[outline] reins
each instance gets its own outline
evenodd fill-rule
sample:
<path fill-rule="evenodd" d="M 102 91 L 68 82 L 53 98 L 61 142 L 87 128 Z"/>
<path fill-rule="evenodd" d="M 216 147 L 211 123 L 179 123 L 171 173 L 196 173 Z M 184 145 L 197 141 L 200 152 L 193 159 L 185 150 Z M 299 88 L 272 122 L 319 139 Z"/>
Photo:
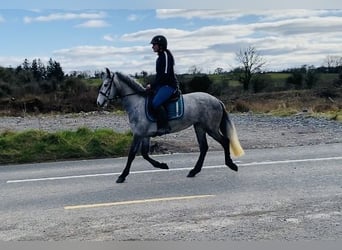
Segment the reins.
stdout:
<path fill-rule="evenodd" d="M 146 96 L 147 95 L 145 91 L 138 91 L 126 94 L 123 95 L 119 93 L 121 91 L 117 91 L 117 94 L 112 98 L 108 98 L 108 97 L 106 98 L 110 101 L 112 101 L 116 99 L 122 99 L 129 96 L 138 95 Z M 110 83 L 111 85 L 109 89 L 108 87 L 108 91 L 110 91 L 110 90 L 113 86 L 116 87 L 117 90 L 119 90 L 119 88 L 115 86 L 114 76 L 114 74 L 112 78 L 111 76 L 111 81 Z M 102 95 L 106 96 L 106 94 L 102 92 L 100 92 Z"/>

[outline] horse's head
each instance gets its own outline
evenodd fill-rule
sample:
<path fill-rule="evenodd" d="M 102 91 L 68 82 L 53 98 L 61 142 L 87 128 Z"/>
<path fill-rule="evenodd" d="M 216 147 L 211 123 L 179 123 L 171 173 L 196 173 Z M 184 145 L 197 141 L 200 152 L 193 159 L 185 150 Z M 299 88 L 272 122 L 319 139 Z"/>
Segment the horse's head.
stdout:
<path fill-rule="evenodd" d="M 115 86 L 114 81 L 115 75 L 112 73 L 110 71 L 107 67 L 106 69 L 106 74 L 100 87 L 97 99 L 97 105 L 101 107 L 102 107 L 110 100 L 114 99 L 117 91 Z"/>

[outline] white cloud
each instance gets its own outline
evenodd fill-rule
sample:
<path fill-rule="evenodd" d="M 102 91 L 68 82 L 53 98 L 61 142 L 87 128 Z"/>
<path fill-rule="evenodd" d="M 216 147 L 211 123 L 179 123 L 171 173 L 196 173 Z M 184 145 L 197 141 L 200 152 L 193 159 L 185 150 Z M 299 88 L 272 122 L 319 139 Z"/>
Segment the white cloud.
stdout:
<path fill-rule="evenodd" d="M 23 59 L 22 57 L 6 56 L 0 56 L 0 66 L 7 67 L 16 67 L 21 64 L 23 63 Z"/>
<path fill-rule="evenodd" d="M 93 69 L 102 70 L 106 67 L 108 67 L 115 71 L 122 71 L 126 73 L 131 73 L 140 72 L 145 69 L 149 72 L 153 72 L 154 67 L 153 62 L 155 59 L 150 47 L 144 46 L 121 47 L 107 46 L 77 46 L 79 47 L 68 48 L 54 51 L 54 56 L 68 71 L 77 70 L 86 70 Z"/>
<path fill-rule="evenodd" d="M 103 40 L 111 42 L 115 41 L 117 38 L 116 36 L 113 36 L 109 34 L 107 34 L 103 36 Z"/>
<path fill-rule="evenodd" d="M 98 12 L 94 12 L 74 13 L 70 12 L 64 13 L 54 13 L 47 15 L 43 16 L 45 15 L 34 17 L 27 17 L 29 16 L 24 17 L 24 23 L 41 22 L 46 22 L 55 21 L 66 20 L 85 19 L 101 19 L 105 17 L 106 13 L 102 11 Z"/>
<path fill-rule="evenodd" d="M 250 45 L 254 46 L 271 62 L 270 65 L 273 69 L 283 69 L 298 66 L 305 64 L 320 66 L 327 55 L 339 53 L 341 55 L 339 47 L 342 42 L 342 23 L 341 10 L 289 10 L 285 12 L 282 10 L 263 10 L 252 12 L 243 12 L 243 14 L 256 15 L 258 21 L 245 24 L 230 24 L 218 26 L 209 26 L 200 28 L 191 32 L 179 31 L 178 34 L 184 34 L 179 37 L 164 31 L 168 36 L 172 42 L 172 48 L 184 55 L 180 57 L 181 64 L 188 65 L 192 63 L 199 66 L 200 68 L 213 70 L 214 65 L 236 65 L 234 58 L 234 54 L 240 49 Z M 199 10 L 190 11 L 174 10 L 165 10 L 158 13 L 159 17 L 170 18 L 173 16 L 179 16 L 207 18 L 231 19 L 243 16 L 230 11 L 223 12 Z"/>
<path fill-rule="evenodd" d="M 1 23 L 5 22 L 5 18 L 4 20 L 3 16 L 0 15 L 0 23 Z"/>
<path fill-rule="evenodd" d="M 192 19 L 196 18 L 201 19 L 215 19 L 227 21 L 231 20 L 235 20 L 244 17 L 249 16 L 253 16 L 258 17 L 259 21 L 267 21 L 284 20 L 289 20 L 297 18 L 311 18 L 316 16 L 335 15 L 340 16 L 342 13 L 342 9 L 331 10 L 299 9 L 254 9 L 256 10 L 250 9 L 239 10 L 233 9 L 208 9 L 210 10 L 202 9 L 156 9 L 156 17 L 161 19 L 176 18 Z"/>
<path fill-rule="evenodd" d="M 183 37 L 189 34 L 190 32 L 184 30 L 178 29 L 177 29 L 176 29 L 156 28 L 158 29 L 152 29 L 144 30 L 132 33 L 130 33 L 122 35 L 121 39 L 125 41 L 144 41 L 144 42 L 148 41 L 148 44 L 154 35 L 158 34 L 164 35 L 170 38 L 178 38 Z"/>
<path fill-rule="evenodd" d="M 329 17 L 313 17 L 292 19 L 288 20 L 284 20 L 276 22 L 260 23 L 254 25 L 256 30 L 262 30 L 268 32 L 274 33 L 275 34 L 287 36 L 292 35 L 301 35 L 311 33 L 328 33 L 341 32 L 342 22 L 342 17 L 336 17 L 333 16 Z"/>
<path fill-rule="evenodd" d="M 75 26 L 75 27 L 80 28 L 98 28 L 110 26 L 111 25 L 103 20 L 89 20 L 81 24 Z"/>
<path fill-rule="evenodd" d="M 190 19 L 194 18 L 205 19 L 218 19 L 229 20 L 236 19 L 240 17 L 245 14 L 236 10 L 222 9 L 224 10 L 216 9 L 211 9 L 209 10 L 201 9 L 158 9 L 156 11 L 156 15 L 157 17 L 162 19 L 171 18 L 181 18 Z"/>
<path fill-rule="evenodd" d="M 203 26 L 198 28 L 183 26 L 179 28 L 163 28 L 147 29 L 121 35 L 107 34 L 102 36 L 103 40 L 111 42 L 129 42 L 135 46 L 118 47 L 110 46 L 79 46 L 58 50 L 53 53 L 53 58 L 60 62 L 66 72 L 73 70 L 84 70 L 95 69 L 102 70 L 109 66 L 112 70 L 130 73 L 145 71 L 153 73 L 155 69 L 155 56 L 149 43 L 152 37 L 157 34 L 164 34 L 168 39 L 170 48 L 175 57 L 176 63 L 176 73 L 186 73 L 190 67 L 194 65 L 206 72 L 213 71 L 220 66 L 226 71 L 238 66 L 234 56 L 237 51 L 250 45 L 255 47 L 268 62 L 269 69 L 280 70 L 305 64 L 320 66 L 327 55 L 341 55 L 342 33 L 342 10 L 266 10 L 246 11 L 224 10 L 156 10 L 156 17 L 161 18 L 185 18 L 184 22 L 192 21 L 196 22 L 195 18 L 223 20 L 219 25 Z M 100 25 L 109 25 L 104 20 L 105 12 L 92 12 L 87 14 L 95 14 L 97 18 L 82 14 L 68 15 L 49 15 L 38 17 L 28 20 L 28 22 L 38 22 L 58 20 L 85 19 L 78 27 L 104 27 Z M 127 18 L 133 21 L 140 17 L 132 15 Z M 240 19 L 244 22 L 238 22 L 232 21 Z"/>
<path fill-rule="evenodd" d="M 305 64 L 321 66 L 325 57 L 330 54 L 338 54 L 342 43 L 342 33 L 340 29 L 342 25 L 342 18 L 337 16 L 321 17 L 313 15 L 306 18 L 293 18 L 288 21 L 273 12 L 273 17 L 265 15 L 261 17 L 259 22 L 247 24 L 231 24 L 201 27 L 195 30 L 157 28 L 159 29 L 149 29 L 125 34 L 120 37 L 104 36 L 106 41 L 120 40 L 139 43 L 144 46 L 123 47 L 101 46 L 86 46 L 56 51 L 55 55 L 61 59 L 62 65 L 69 67 L 75 67 L 70 61 L 78 61 L 78 66 L 87 69 L 95 67 L 100 70 L 109 67 L 115 70 L 131 73 L 139 72 L 143 70 L 154 73 L 155 55 L 152 51 L 148 41 L 156 34 L 163 34 L 167 36 L 170 48 L 176 58 L 176 73 L 186 73 L 193 64 L 205 72 L 213 71 L 220 66 L 226 70 L 230 70 L 235 67 L 239 66 L 235 60 L 235 53 L 239 50 L 251 45 L 256 47 L 268 62 L 269 69 L 280 70 Z M 298 10 L 293 16 L 300 15 Z"/>
<path fill-rule="evenodd" d="M 342 11 L 342 10 L 325 10 L 305 9 L 280 9 L 276 10 L 266 10 L 258 11 L 254 14 L 260 16 L 260 21 L 264 21 L 265 22 L 269 21 L 282 20 L 288 20 L 300 18 L 309 18 L 328 15 L 333 16 L 334 14 L 341 15 Z"/>
<path fill-rule="evenodd" d="M 128 16 L 127 19 L 129 21 L 137 21 L 139 19 L 137 15 L 133 14 L 132 14 Z"/>

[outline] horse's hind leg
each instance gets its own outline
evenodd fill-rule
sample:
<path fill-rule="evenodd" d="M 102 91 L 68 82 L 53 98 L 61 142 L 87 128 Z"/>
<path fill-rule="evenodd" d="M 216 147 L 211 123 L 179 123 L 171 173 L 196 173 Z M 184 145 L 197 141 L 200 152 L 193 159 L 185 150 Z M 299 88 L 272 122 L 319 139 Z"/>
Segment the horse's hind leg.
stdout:
<path fill-rule="evenodd" d="M 141 149 L 141 153 L 144 159 L 146 160 L 150 163 L 156 168 L 165 169 L 169 169 L 168 165 L 164 163 L 161 163 L 151 158 L 148 154 L 149 153 L 150 139 L 149 137 L 143 139 Z"/>
<path fill-rule="evenodd" d="M 204 129 L 199 125 L 196 125 L 195 123 L 194 127 L 196 134 L 197 140 L 199 144 L 200 150 L 200 155 L 195 166 L 189 173 L 187 177 L 193 177 L 201 171 L 206 154 L 208 150 L 208 145 L 206 137 L 206 133 Z"/>
<path fill-rule="evenodd" d="M 234 163 L 233 162 L 230 155 L 229 140 L 228 138 L 221 135 L 220 133 L 216 132 L 208 131 L 208 134 L 218 142 L 221 144 L 224 149 L 225 157 L 225 164 L 230 168 L 235 171 L 238 171 L 238 166 Z"/>

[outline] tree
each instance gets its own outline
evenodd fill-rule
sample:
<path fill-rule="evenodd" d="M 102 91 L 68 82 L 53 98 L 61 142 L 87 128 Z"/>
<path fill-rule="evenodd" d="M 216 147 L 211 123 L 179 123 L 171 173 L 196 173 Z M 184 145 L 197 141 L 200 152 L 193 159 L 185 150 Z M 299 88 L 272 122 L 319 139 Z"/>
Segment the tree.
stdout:
<path fill-rule="evenodd" d="M 197 67 L 199 66 L 194 65 L 190 67 L 188 71 L 190 75 L 191 74 L 196 75 L 198 74 L 201 74 L 201 69 Z"/>
<path fill-rule="evenodd" d="M 241 73 L 239 77 L 239 81 L 243 84 L 243 88 L 246 92 L 249 89 L 251 81 L 252 78 L 255 73 L 260 73 L 263 67 L 266 63 L 266 62 L 263 57 L 259 54 L 255 47 L 249 46 L 248 48 L 244 49 L 240 49 L 236 54 L 236 61 L 242 65 L 241 69 Z"/>
<path fill-rule="evenodd" d="M 308 67 L 307 67 L 305 76 L 304 80 L 306 84 L 307 88 L 312 89 L 317 83 L 319 79 L 319 77 L 314 66 L 310 66 Z"/>
<path fill-rule="evenodd" d="M 48 79 L 54 79 L 58 81 L 62 81 L 64 78 L 64 73 L 62 69 L 62 68 L 58 62 L 54 61 L 50 58 L 50 59 L 47 66 L 46 73 Z"/>
<path fill-rule="evenodd" d="M 38 59 L 37 66 L 38 64 L 38 69 L 40 77 L 40 80 L 44 80 L 46 77 L 46 70 L 45 66 L 42 62 L 41 59 Z"/>
<path fill-rule="evenodd" d="M 291 74 L 292 73 L 286 80 L 286 82 L 288 85 L 292 85 L 291 84 L 298 90 L 303 88 L 303 84 L 304 76 L 306 72 L 306 66 L 302 66 L 301 68 L 296 68 L 291 70 Z"/>
<path fill-rule="evenodd" d="M 29 71 L 30 69 L 30 64 L 28 60 L 29 59 L 25 59 L 22 65 L 24 66 L 22 67 L 25 71 Z"/>
<path fill-rule="evenodd" d="M 41 80 L 42 77 L 41 76 L 40 71 L 38 67 L 38 63 L 36 59 L 35 59 L 32 61 L 31 70 L 34 77 L 37 81 Z"/>
<path fill-rule="evenodd" d="M 222 74 L 223 72 L 223 68 L 219 67 L 214 70 L 214 74 Z"/>
<path fill-rule="evenodd" d="M 332 71 L 337 68 L 342 67 L 342 57 L 340 56 L 334 56 L 331 55 L 327 56 L 324 62 L 324 63 L 328 69 L 328 72 L 334 73 L 330 71 Z M 336 73 L 335 71 L 334 74 L 335 73 Z"/>

